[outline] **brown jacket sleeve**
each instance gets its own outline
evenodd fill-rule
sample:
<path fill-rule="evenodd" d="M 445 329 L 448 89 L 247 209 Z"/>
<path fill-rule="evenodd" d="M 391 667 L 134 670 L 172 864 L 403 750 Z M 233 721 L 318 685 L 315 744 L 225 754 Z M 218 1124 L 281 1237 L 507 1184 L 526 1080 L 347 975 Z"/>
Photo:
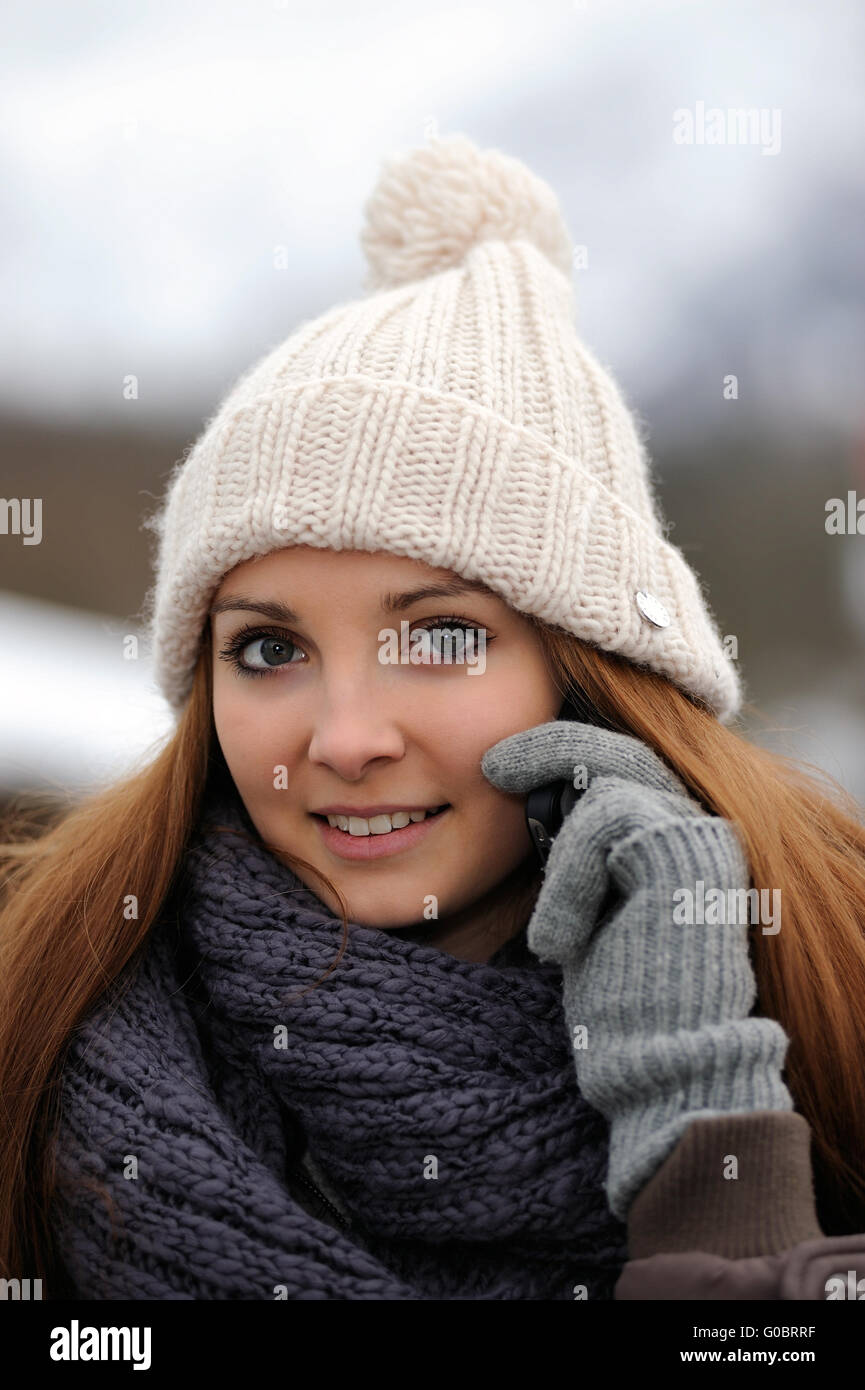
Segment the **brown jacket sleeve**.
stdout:
<path fill-rule="evenodd" d="M 810 1154 L 811 1132 L 805 1117 L 793 1111 L 762 1111 L 715 1116 L 695 1120 L 631 1205 L 627 1216 L 629 1256 L 634 1260 L 661 1253 L 700 1251 L 733 1259 L 777 1254 L 805 1241 L 823 1237 L 817 1218 Z"/>

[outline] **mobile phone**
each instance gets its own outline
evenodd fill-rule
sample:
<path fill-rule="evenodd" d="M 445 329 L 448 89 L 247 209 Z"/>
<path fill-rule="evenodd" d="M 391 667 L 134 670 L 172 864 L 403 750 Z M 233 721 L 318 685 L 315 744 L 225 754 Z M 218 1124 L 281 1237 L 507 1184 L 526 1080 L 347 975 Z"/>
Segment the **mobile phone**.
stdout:
<path fill-rule="evenodd" d="M 576 802 L 580 792 L 570 779 L 553 781 L 531 791 L 527 798 L 525 809 L 528 830 L 542 867 L 545 867 L 553 841 L 566 816 Z M 607 723 L 579 692 L 571 691 L 557 717 L 608 727 Z"/>

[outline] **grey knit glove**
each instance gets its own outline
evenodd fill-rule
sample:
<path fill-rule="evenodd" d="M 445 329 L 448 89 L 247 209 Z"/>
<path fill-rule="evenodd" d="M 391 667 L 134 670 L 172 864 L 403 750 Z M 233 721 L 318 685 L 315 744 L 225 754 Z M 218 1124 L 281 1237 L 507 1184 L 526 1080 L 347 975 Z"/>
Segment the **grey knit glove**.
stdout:
<path fill-rule="evenodd" d="M 540 959 L 558 962 L 563 970 L 563 1003 L 581 1092 L 611 1122 L 607 1194 L 612 1211 L 624 1221 L 630 1204 L 695 1118 L 720 1113 L 794 1109 L 781 1074 L 789 1039 L 777 1020 L 748 1016 L 757 996 L 749 955 L 747 925 L 679 925 L 674 919 L 676 889 L 703 890 L 749 889 L 751 876 L 733 823 L 706 813 L 657 755 L 637 738 L 574 721 L 556 720 L 504 738 L 485 753 L 480 766 L 487 779 L 503 791 L 521 794 L 558 778 L 586 786 L 562 824 L 547 860 L 544 880 L 528 928 L 528 946 Z"/>

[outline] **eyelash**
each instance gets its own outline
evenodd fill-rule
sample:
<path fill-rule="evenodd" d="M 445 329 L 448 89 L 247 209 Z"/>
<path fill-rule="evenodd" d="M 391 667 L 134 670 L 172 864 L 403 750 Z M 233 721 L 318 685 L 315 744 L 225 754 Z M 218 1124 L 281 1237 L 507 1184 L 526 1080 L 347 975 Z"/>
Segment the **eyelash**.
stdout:
<path fill-rule="evenodd" d="M 294 641 L 286 632 L 273 628 L 266 628 L 245 624 L 219 652 L 220 658 L 228 661 L 240 675 L 258 677 L 274 675 L 286 667 L 300 663 L 289 661 L 282 667 L 264 668 L 255 668 L 244 665 L 240 658 L 242 651 L 255 640 L 270 638 L 284 642 L 298 650 L 303 650 L 302 646 Z M 443 615 L 431 618 L 414 625 L 416 629 L 429 630 L 438 627 L 450 626 L 480 632 L 481 626 L 456 615 Z M 488 646 L 496 639 L 487 631 L 484 646 Z"/>

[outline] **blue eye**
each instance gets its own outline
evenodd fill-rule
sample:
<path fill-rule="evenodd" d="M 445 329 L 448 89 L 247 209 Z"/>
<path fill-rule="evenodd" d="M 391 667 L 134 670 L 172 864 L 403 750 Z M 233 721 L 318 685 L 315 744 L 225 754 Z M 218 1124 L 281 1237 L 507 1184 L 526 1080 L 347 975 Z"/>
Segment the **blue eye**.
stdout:
<path fill-rule="evenodd" d="M 417 625 L 417 629 L 430 632 L 430 649 L 434 662 L 437 657 L 445 658 L 456 650 L 452 634 L 457 631 L 476 634 L 484 630 L 478 625 L 455 616 L 449 617 L 444 616 L 427 620 Z M 494 639 L 490 636 L 486 637 L 487 644 Z M 471 641 L 477 642 L 476 635 Z"/>
<path fill-rule="evenodd" d="M 276 673 L 283 667 L 301 663 L 291 658 L 294 653 L 302 654 L 302 648 L 282 632 L 259 628 L 249 624 L 241 628 L 219 653 L 220 659 L 226 660 L 241 676 L 265 677 Z M 425 629 L 431 632 L 430 648 L 434 662 L 436 656 L 445 656 L 450 647 L 440 646 L 440 640 L 434 629 L 459 629 L 477 634 L 483 630 L 487 647 L 495 639 L 487 630 L 472 622 L 455 615 L 441 615 L 415 625 L 415 629 Z M 441 641 L 451 643 L 442 633 Z"/>
<path fill-rule="evenodd" d="M 242 650 L 241 654 L 252 669 L 273 668 L 288 662 L 288 649 L 296 649 L 292 643 L 279 638 L 269 637 L 259 638 L 247 644 Z M 258 648 L 257 658 L 250 656 Z"/>
<path fill-rule="evenodd" d="M 220 657 L 228 661 L 240 674 L 250 676 L 265 676 L 285 665 L 298 664 L 290 659 L 291 653 L 300 651 L 296 644 L 281 634 L 245 627 L 220 652 Z"/>

